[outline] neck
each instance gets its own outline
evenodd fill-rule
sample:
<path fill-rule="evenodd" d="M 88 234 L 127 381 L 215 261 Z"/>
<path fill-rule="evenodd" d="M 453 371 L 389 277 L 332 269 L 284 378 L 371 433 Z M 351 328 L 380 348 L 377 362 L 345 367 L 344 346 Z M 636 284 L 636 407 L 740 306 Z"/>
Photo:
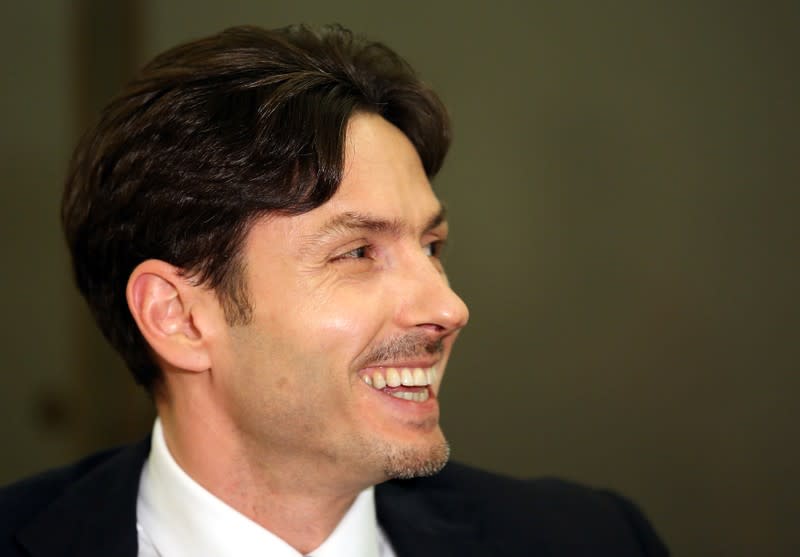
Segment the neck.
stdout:
<path fill-rule="evenodd" d="M 276 455 L 243 438 L 243 434 L 225 420 L 217 419 L 211 413 L 193 411 L 185 405 L 172 404 L 158 404 L 158 411 L 168 450 L 181 469 L 205 489 L 228 505 L 282 539 L 303 554 L 309 553 L 321 545 L 333 531 L 353 502 L 358 493 L 369 486 L 337 483 L 332 475 L 321 469 L 320 462 L 307 462 L 282 455 Z"/>

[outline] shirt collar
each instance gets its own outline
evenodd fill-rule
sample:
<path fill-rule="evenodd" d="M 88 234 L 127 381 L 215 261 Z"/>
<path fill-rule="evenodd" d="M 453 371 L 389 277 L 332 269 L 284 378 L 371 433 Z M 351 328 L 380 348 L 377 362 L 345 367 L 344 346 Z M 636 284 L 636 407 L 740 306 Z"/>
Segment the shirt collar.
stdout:
<path fill-rule="evenodd" d="M 175 462 L 166 445 L 160 421 L 156 419 L 153 430 L 151 450 L 142 472 L 137 503 L 137 515 L 138 525 L 162 557 L 195 557 L 233 555 L 240 557 L 298 557 L 302 555 L 281 539 L 219 499 L 196 482 Z M 311 554 L 315 557 L 379 557 L 379 533 L 375 510 L 374 489 L 370 487 L 361 492 L 329 537 Z"/>

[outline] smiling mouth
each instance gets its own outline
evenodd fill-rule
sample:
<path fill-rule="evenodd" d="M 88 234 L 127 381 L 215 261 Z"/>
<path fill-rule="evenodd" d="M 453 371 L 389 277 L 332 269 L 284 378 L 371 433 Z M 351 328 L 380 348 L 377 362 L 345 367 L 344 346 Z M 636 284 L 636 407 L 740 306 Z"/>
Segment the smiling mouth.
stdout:
<path fill-rule="evenodd" d="M 423 368 L 418 367 L 414 368 L 403 367 L 403 368 L 388 367 L 372 369 L 361 376 L 365 384 L 388 395 L 401 399 L 416 402 L 425 402 L 431 397 L 431 386 L 437 381 L 438 373 L 435 367 Z"/>

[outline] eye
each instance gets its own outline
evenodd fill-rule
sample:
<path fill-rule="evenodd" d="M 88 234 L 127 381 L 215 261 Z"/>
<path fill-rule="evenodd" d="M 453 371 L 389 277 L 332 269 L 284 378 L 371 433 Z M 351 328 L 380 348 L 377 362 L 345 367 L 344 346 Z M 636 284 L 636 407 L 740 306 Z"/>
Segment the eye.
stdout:
<path fill-rule="evenodd" d="M 335 257 L 334 260 L 341 260 L 362 259 L 367 257 L 370 246 L 368 245 L 363 245 L 346 252 Z"/>
<path fill-rule="evenodd" d="M 424 251 L 429 257 L 440 258 L 445 242 L 442 240 L 435 240 L 423 246 Z"/>

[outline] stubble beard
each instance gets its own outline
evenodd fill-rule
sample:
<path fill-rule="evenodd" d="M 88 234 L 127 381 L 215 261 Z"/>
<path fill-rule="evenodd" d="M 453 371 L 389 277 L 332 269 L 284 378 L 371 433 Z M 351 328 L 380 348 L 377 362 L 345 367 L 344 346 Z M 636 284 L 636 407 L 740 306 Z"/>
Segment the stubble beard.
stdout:
<path fill-rule="evenodd" d="M 376 447 L 375 455 L 382 464 L 384 477 L 388 479 L 408 479 L 433 475 L 442 470 L 449 460 L 450 454 L 450 447 L 442 432 L 438 429 L 438 439 L 432 440 L 427 444 L 419 446 L 405 446 L 386 443 Z"/>
<path fill-rule="evenodd" d="M 442 470 L 449 460 L 450 448 L 445 439 L 441 443 L 429 448 L 425 453 L 417 449 L 400 449 L 396 448 L 385 455 L 384 468 L 384 475 L 390 479 L 408 479 L 433 475 Z"/>

